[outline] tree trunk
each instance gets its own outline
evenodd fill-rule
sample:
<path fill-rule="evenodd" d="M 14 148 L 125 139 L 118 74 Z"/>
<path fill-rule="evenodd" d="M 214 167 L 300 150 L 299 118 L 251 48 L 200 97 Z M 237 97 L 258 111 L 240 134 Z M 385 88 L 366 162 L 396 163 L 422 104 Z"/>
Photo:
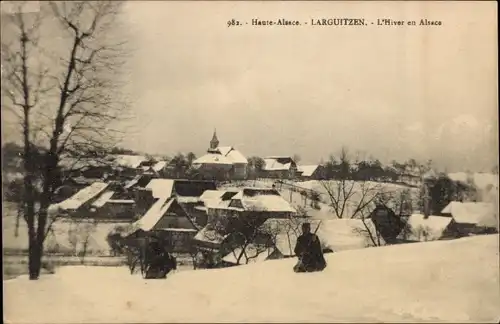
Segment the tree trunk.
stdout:
<path fill-rule="evenodd" d="M 30 236 L 29 247 L 29 260 L 28 265 L 29 269 L 29 280 L 37 280 L 40 275 L 42 262 L 42 255 L 43 243 L 33 237 Z"/>

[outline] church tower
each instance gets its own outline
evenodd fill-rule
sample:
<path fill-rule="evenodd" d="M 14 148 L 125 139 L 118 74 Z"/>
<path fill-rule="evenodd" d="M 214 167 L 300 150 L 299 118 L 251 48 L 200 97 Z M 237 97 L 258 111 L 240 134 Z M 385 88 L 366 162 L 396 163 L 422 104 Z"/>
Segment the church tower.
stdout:
<path fill-rule="evenodd" d="M 216 150 L 219 145 L 219 141 L 216 134 L 216 129 L 214 129 L 213 137 L 211 141 L 210 142 L 210 150 Z"/>

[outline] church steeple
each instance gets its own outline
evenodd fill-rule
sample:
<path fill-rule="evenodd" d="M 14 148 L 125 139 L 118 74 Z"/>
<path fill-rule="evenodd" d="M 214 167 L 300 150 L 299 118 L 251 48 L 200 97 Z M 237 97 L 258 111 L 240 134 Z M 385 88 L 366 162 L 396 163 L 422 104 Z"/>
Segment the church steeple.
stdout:
<path fill-rule="evenodd" d="M 214 129 L 214 131 L 212 139 L 210 142 L 210 149 L 214 150 L 215 149 L 218 147 L 219 143 L 219 141 L 216 134 L 216 129 Z"/>

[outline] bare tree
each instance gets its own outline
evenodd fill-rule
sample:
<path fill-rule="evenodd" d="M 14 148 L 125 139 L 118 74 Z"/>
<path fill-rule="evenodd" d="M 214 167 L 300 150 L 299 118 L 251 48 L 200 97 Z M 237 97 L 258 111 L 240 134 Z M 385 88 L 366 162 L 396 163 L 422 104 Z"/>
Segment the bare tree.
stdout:
<path fill-rule="evenodd" d="M 233 255 L 237 265 L 246 264 L 261 254 L 270 250 L 275 244 L 275 238 L 278 233 L 274 227 L 263 226 L 265 219 L 260 218 L 259 214 L 263 210 L 249 210 L 246 215 L 219 215 L 213 218 L 207 227 L 211 230 L 205 231 L 205 239 L 213 242 L 217 242 L 224 246 L 224 250 L 228 251 Z"/>
<path fill-rule="evenodd" d="M 360 212 L 360 218 L 363 225 L 363 227 L 361 228 L 355 228 L 354 232 L 368 238 L 371 242 L 366 245 L 369 246 L 381 246 L 385 243 L 382 239 L 381 233 L 379 231 L 371 220 L 371 219 L 367 217 L 366 213 L 363 211 Z"/>
<path fill-rule="evenodd" d="M 384 192 L 384 188 L 381 184 L 365 181 L 355 181 L 344 179 L 339 180 L 321 180 L 320 183 L 327 193 L 332 210 L 339 219 L 346 218 L 359 218 L 366 209 L 372 206 L 375 202 Z"/>
<path fill-rule="evenodd" d="M 68 232 L 68 240 L 72 248 L 74 256 L 79 257 L 81 264 L 84 264 L 86 256 L 88 252 L 91 239 L 97 228 L 97 221 L 89 222 L 81 222 L 73 221 L 70 225 Z"/>
<path fill-rule="evenodd" d="M 96 157 L 112 147 L 116 134 L 109 125 L 125 112 L 124 98 L 120 96 L 118 78 L 124 58 L 124 43 L 115 41 L 119 38 L 111 32 L 122 3 L 101 1 L 97 2 L 64 2 L 42 3 L 39 12 L 26 14 L 21 12 L 25 3 L 17 2 L 18 12 L 3 17 L 2 24 L 9 29 L 8 37 L 2 37 L 2 106 L 18 119 L 23 142 L 24 208 L 24 218 L 28 224 L 29 244 L 29 277 L 33 280 L 39 278 L 44 241 L 51 223 L 47 214 L 57 188 L 58 166 L 61 157 L 66 155 L 87 156 L 92 155 Z M 35 198 L 36 169 L 41 170 L 41 185 L 38 203 Z M 41 158 L 36 159 L 33 149 L 36 145 L 41 145 L 45 149 Z"/>
<path fill-rule="evenodd" d="M 269 244 L 276 248 L 283 248 L 279 251 L 284 254 L 293 257 L 294 253 L 295 244 L 294 243 L 301 234 L 301 228 L 303 223 L 306 222 L 306 218 L 298 216 L 300 217 L 293 217 L 285 219 L 274 219 L 270 220 L 262 225 L 261 230 L 262 232 L 267 234 L 269 238 Z M 280 244 L 280 241 L 284 241 L 283 244 Z"/>

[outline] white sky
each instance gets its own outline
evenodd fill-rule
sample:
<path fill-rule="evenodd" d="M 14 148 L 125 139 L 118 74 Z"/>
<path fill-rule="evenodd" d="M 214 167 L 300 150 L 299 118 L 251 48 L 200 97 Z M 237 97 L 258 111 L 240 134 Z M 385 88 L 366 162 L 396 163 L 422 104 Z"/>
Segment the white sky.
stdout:
<path fill-rule="evenodd" d="M 215 126 L 222 145 L 234 145 L 247 156 L 286 155 L 300 154 L 304 163 L 317 163 L 345 145 L 353 152 L 362 151 L 384 160 L 414 158 L 421 160 L 432 159 L 449 170 L 490 169 L 497 156 L 497 29 L 496 2 L 375 2 L 222 2 L 132 1 L 127 3 L 124 15 L 128 36 L 135 49 L 130 64 L 130 81 L 126 90 L 134 100 L 133 109 L 136 117 L 128 127 L 129 135 L 123 144 L 137 150 L 168 155 L 190 151 L 199 155 L 204 154 Z M 250 22 L 252 18 L 275 19 L 280 17 L 308 21 L 312 18 L 346 17 L 365 18 L 370 21 L 380 18 L 442 20 L 444 26 L 390 27 L 312 27 L 290 28 L 246 26 L 228 29 L 226 22 L 232 18 Z"/>

